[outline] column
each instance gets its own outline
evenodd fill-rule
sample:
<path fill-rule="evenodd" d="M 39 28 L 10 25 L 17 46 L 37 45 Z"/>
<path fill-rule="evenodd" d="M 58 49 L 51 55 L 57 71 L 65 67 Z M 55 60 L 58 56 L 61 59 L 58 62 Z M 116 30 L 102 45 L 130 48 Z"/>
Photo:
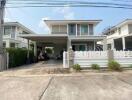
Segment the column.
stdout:
<path fill-rule="evenodd" d="M 127 49 L 126 48 L 125 41 L 125 37 L 122 37 L 122 40 L 123 50 Z"/>
<path fill-rule="evenodd" d="M 111 45 L 111 50 L 114 50 L 115 48 L 114 40 L 113 38 Z"/>
<path fill-rule="evenodd" d="M 6 40 L 5 44 L 6 42 L 6 46 L 4 47 L 9 48 L 10 48 L 10 41 L 8 40 Z"/>
<path fill-rule="evenodd" d="M 37 57 L 37 44 L 38 43 L 34 42 L 34 56 Z"/>
<path fill-rule="evenodd" d="M 29 39 L 28 41 L 28 45 L 27 56 L 27 64 L 31 63 L 30 62 L 29 55 L 30 57 L 29 52 Z"/>
<path fill-rule="evenodd" d="M 96 41 L 94 41 L 94 52 L 96 49 Z"/>
<path fill-rule="evenodd" d="M 107 42 L 106 37 L 103 41 L 103 51 L 107 50 Z"/>
<path fill-rule="evenodd" d="M 67 50 L 68 52 L 69 48 L 72 48 L 71 41 L 71 39 L 68 39 L 67 42 Z"/>

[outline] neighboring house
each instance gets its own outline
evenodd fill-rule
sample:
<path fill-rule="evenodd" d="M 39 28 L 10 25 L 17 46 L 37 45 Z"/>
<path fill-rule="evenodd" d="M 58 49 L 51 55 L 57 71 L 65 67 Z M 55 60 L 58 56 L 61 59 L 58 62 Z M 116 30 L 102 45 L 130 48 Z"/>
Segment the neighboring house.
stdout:
<path fill-rule="evenodd" d="M 6 48 L 14 47 L 23 48 L 23 47 L 27 48 L 28 46 L 28 40 L 23 38 L 19 37 L 20 34 L 36 34 L 29 29 L 18 22 L 6 22 L 4 23 L 4 27 L 3 42 L 3 46 Z"/>
<path fill-rule="evenodd" d="M 50 33 L 49 34 L 33 35 L 21 35 L 21 37 L 32 40 L 37 42 L 37 47 L 39 48 L 40 46 L 42 50 L 43 49 L 46 47 L 53 47 L 54 49 L 54 56 L 58 55 L 60 54 L 62 50 L 68 50 L 71 46 L 74 51 L 89 51 L 102 50 L 102 48 L 97 45 L 97 42 L 100 41 L 105 40 L 106 36 L 103 36 L 95 35 L 94 30 L 97 24 L 99 24 L 101 20 L 44 20 L 44 21 L 48 27 L 50 31 Z M 104 46 L 104 51 L 106 48 L 104 44 Z M 105 45 L 105 42 L 104 43 Z"/>
<path fill-rule="evenodd" d="M 107 49 L 111 49 L 114 50 L 112 49 L 121 50 L 132 50 L 132 19 L 127 19 L 122 22 L 110 28 L 109 28 L 103 32 L 103 35 L 107 35 Z"/>

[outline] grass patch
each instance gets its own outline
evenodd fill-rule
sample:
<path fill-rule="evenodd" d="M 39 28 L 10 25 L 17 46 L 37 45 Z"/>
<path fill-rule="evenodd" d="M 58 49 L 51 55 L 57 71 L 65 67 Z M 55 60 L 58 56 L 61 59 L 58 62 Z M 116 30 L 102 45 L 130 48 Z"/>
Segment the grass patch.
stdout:
<path fill-rule="evenodd" d="M 121 65 L 116 61 L 113 60 L 108 62 L 108 67 L 110 70 L 117 71 L 122 71 Z"/>
<path fill-rule="evenodd" d="M 73 65 L 72 67 L 74 70 L 79 72 L 81 69 L 80 65 L 78 64 Z"/>
<path fill-rule="evenodd" d="M 95 70 L 100 70 L 100 66 L 97 64 L 93 64 L 92 63 L 91 68 Z"/>

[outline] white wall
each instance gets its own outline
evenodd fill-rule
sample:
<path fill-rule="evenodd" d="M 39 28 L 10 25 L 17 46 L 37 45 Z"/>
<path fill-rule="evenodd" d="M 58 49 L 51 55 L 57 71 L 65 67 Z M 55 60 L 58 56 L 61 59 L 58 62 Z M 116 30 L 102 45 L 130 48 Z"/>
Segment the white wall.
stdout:
<path fill-rule="evenodd" d="M 14 43 L 18 44 L 19 49 L 20 48 L 25 47 L 27 48 L 28 47 L 28 43 L 27 39 L 21 38 L 19 36 L 21 32 L 22 34 L 23 30 L 23 29 L 17 26 L 16 27 L 14 33 L 15 31 L 15 38 L 11 38 L 11 35 L 3 35 L 3 40 L 6 44 L 6 48 L 9 48 L 10 47 L 10 43 Z"/>
<path fill-rule="evenodd" d="M 124 25 L 120 27 L 120 34 L 118 28 L 117 29 L 114 34 L 110 35 L 107 36 L 107 44 L 109 44 L 114 45 L 113 40 L 119 38 L 121 38 L 127 35 L 129 35 L 128 24 L 126 25 Z M 114 48 L 113 47 L 113 49 L 114 49 Z"/>

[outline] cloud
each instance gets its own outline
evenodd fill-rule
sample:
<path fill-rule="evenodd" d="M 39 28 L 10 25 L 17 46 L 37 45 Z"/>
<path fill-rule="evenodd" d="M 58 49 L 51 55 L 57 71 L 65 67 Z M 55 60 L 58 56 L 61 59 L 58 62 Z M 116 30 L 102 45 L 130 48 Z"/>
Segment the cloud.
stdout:
<path fill-rule="evenodd" d="M 63 18 L 67 20 L 71 19 L 75 19 L 75 15 L 73 11 L 72 12 L 71 7 L 67 6 L 63 7 L 58 7 L 53 10 L 55 13 L 58 13 L 63 15 L 65 17 Z"/>
<path fill-rule="evenodd" d="M 44 32 L 49 32 L 49 28 L 48 27 L 44 22 L 44 20 L 49 20 L 51 18 L 47 17 L 45 17 L 41 19 L 38 26 L 40 27 L 38 28 L 43 28 Z"/>

